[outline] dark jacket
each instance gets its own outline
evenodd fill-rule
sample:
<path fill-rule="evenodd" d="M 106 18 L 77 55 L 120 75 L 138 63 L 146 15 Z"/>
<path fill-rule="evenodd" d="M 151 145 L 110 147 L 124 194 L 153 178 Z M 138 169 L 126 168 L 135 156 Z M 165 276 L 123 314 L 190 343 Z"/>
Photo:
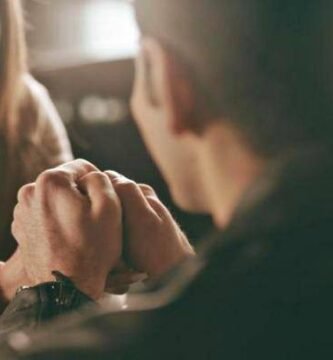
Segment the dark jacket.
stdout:
<path fill-rule="evenodd" d="M 162 305 L 149 310 L 113 313 L 103 308 L 85 310 L 80 314 L 64 317 L 35 331 L 28 330 L 9 332 L 24 327 L 36 327 L 51 302 L 52 314 L 62 313 L 52 303 L 52 293 L 46 296 L 29 290 L 21 292 L 9 307 L 0 323 L 2 332 L 1 359 L 135 359 L 306 359 L 333 359 L 333 190 L 333 162 L 330 151 L 309 151 L 299 155 L 292 155 L 289 160 L 276 164 L 245 197 L 231 225 L 225 232 L 214 235 L 203 243 L 196 260 L 184 264 L 173 272 L 164 283 L 146 296 L 147 302 L 159 300 Z M 70 309 L 75 310 L 81 302 L 76 302 Z"/>

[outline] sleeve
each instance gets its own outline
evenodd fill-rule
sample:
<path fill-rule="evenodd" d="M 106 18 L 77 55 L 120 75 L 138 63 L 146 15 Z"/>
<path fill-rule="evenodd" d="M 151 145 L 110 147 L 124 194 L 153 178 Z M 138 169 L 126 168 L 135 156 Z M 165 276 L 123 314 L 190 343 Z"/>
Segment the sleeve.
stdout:
<path fill-rule="evenodd" d="M 61 315 L 77 311 L 87 305 L 93 305 L 94 303 L 90 298 L 75 288 L 72 283 L 56 281 L 39 285 L 34 287 L 24 288 L 18 291 L 17 295 L 8 306 L 0 319 L 0 339 L 7 337 L 11 333 L 24 330 L 35 329 L 46 322 L 51 320 Z"/>
<path fill-rule="evenodd" d="M 61 316 L 48 324 L 36 329 L 34 321 L 30 324 L 20 316 L 19 324 L 24 325 L 24 329 L 12 328 L 10 332 L 2 333 L 0 337 L 0 358 L 10 360 L 22 359 L 27 360 L 70 360 L 74 359 L 87 360 L 97 359 L 102 360 L 131 360 L 152 359 L 146 352 L 147 344 L 154 340 L 151 336 L 151 324 L 158 324 L 161 315 L 153 310 L 146 312 L 125 312 L 113 313 L 95 306 L 96 307 L 82 307 L 80 311 L 73 312 L 65 316 Z M 39 312 L 29 306 L 25 309 L 27 318 L 33 319 Z M 158 325 L 163 325 L 160 321 Z"/>
<path fill-rule="evenodd" d="M 96 359 L 103 360 L 137 360 L 187 358 L 168 351 L 171 346 L 166 345 L 165 341 L 175 344 L 178 337 L 183 330 L 179 323 L 179 313 L 184 311 L 179 301 L 173 303 L 180 295 L 189 280 L 172 277 L 164 280 L 167 282 L 151 292 L 140 295 L 142 307 L 135 302 L 137 306 L 130 306 L 124 310 L 114 311 L 107 306 L 82 309 L 82 311 L 70 314 L 65 317 L 60 317 L 50 324 L 33 331 L 29 331 L 29 322 L 23 319 L 19 309 L 15 309 L 14 313 L 19 314 L 19 323 L 24 327 L 17 328 L 0 336 L 0 356 L 9 360 L 23 359 L 46 360 L 60 359 L 67 360 L 75 359 L 86 360 Z M 198 270 L 197 266 L 182 266 L 176 275 L 183 274 L 190 275 L 190 273 L 196 274 Z M 25 312 L 30 319 L 36 318 L 36 311 L 25 305 Z M 6 321 L 3 317 L 0 321 L 0 329 Z M 30 305 L 37 304 L 39 299 L 33 299 Z M 36 324 L 34 319 L 31 324 Z M 35 296 L 33 293 L 28 296 Z M 179 332 L 175 331 L 179 327 Z"/>

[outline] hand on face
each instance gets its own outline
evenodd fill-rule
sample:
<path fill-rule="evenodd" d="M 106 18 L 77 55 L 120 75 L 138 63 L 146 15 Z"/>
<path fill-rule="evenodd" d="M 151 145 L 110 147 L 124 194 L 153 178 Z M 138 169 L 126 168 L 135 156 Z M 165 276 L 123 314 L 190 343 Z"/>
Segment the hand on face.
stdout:
<path fill-rule="evenodd" d="M 173 267 L 189 256 L 194 255 L 194 252 L 186 237 L 177 224 L 165 206 L 161 203 L 153 189 L 146 185 L 139 185 L 134 182 L 115 172 L 107 171 L 106 173 L 109 177 L 120 200 L 123 209 L 124 227 L 124 255 L 130 266 L 142 273 L 146 273 L 151 277 L 157 277 L 165 273 Z"/>
<path fill-rule="evenodd" d="M 12 231 L 19 245 L 22 260 L 27 273 L 33 284 L 37 284 L 54 280 L 51 271 L 56 270 L 71 278 L 79 289 L 96 300 L 102 295 L 109 272 L 118 264 L 121 256 L 122 222 L 121 224 L 122 213 L 120 203 L 109 178 L 92 165 L 82 160 L 78 160 L 48 171 L 39 176 L 35 184 L 27 185 L 20 190 L 18 197 L 18 204 L 15 209 Z"/>

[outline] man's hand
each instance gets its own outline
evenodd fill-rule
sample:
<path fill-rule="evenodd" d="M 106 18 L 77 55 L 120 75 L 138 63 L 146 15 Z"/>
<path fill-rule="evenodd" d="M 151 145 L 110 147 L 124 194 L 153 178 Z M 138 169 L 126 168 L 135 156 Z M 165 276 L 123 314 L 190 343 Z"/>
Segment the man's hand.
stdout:
<path fill-rule="evenodd" d="M 112 182 L 115 190 L 120 199 L 124 213 L 125 233 L 124 253 L 129 265 L 135 269 L 152 277 L 157 277 L 165 273 L 173 267 L 189 256 L 193 256 L 194 252 L 186 237 L 177 224 L 165 206 L 161 203 L 153 189 L 146 185 L 139 185 L 134 182 L 115 172 L 107 171 L 106 173 Z"/>
<path fill-rule="evenodd" d="M 36 284 L 54 280 L 51 272 L 55 270 L 59 271 L 70 278 L 80 290 L 95 299 L 99 298 L 103 293 L 108 274 L 119 262 L 122 249 L 121 243 L 122 235 L 122 215 L 120 202 L 108 177 L 88 162 L 78 160 L 45 172 L 39 176 L 35 184 L 27 185 L 20 190 L 12 227 L 13 234 L 18 242 L 23 263 L 29 278 Z"/>

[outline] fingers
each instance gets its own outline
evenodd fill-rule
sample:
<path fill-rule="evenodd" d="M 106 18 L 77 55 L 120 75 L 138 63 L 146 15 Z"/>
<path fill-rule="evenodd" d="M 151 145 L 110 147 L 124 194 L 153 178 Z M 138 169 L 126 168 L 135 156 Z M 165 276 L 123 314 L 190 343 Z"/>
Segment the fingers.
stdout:
<path fill-rule="evenodd" d="M 77 181 L 84 176 L 92 172 L 99 171 L 96 167 L 90 163 L 84 160 L 76 160 L 46 171 L 39 175 L 36 181 L 36 189 L 35 193 L 41 204 L 44 208 L 49 208 L 51 204 L 60 198 L 61 199 L 65 200 L 65 202 L 82 200 L 83 196 L 77 185 Z"/>
<path fill-rule="evenodd" d="M 28 184 L 24 186 L 19 190 L 17 197 L 18 202 L 22 204 L 30 204 L 35 192 L 35 184 Z"/>
<path fill-rule="evenodd" d="M 86 193 L 90 200 L 93 209 L 103 211 L 113 203 L 118 206 L 120 206 L 119 199 L 109 178 L 106 174 L 99 172 L 92 172 L 80 179 L 78 182 L 79 187 Z"/>
<path fill-rule="evenodd" d="M 54 187 L 69 186 L 76 187 L 76 181 L 90 173 L 98 171 L 96 167 L 90 163 L 84 160 L 76 160 L 71 162 L 61 165 L 53 169 L 48 170 L 42 173 L 37 179 L 36 183 L 38 187 L 45 188 Z"/>
<path fill-rule="evenodd" d="M 162 219 L 170 217 L 171 219 L 171 215 L 167 209 L 159 199 L 156 193 L 153 188 L 145 184 L 139 184 L 139 186 L 147 201 L 151 207 L 160 218 Z"/>
<path fill-rule="evenodd" d="M 108 176 L 112 183 L 116 192 L 120 199 L 123 208 L 125 213 L 129 216 L 133 216 L 139 218 L 144 214 L 148 212 L 153 212 L 153 210 L 150 206 L 146 198 L 140 188 L 139 185 L 116 172 L 111 171 L 107 171 L 106 174 Z"/>
<path fill-rule="evenodd" d="M 64 164 L 57 167 L 56 169 L 65 172 L 70 176 L 72 181 L 76 181 L 88 174 L 92 172 L 98 172 L 99 170 L 96 166 L 87 161 L 82 159 L 78 159 Z"/>
<path fill-rule="evenodd" d="M 147 274 L 137 272 L 133 270 L 127 269 L 128 270 L 117 273 L 113 272 L 109 274 L 106 284 L 106 292 L 119 295 L 127 293 L 129 290 L 130 286 L 136 283 L 141 282 L 147 279 Z"/>
<path fill-rule="evenodd" d="M 149 197 L 150 196 L 158 198 L 157 197 L 157 195 L 155 191 L 151 186 L 144 184 L 138 184 L 139 187 L 142 192 L 145 196 L 145 197 Z"/>
<path fill-rule="evenodd" d="M 157 215 L 161 219 L 166 219 L 171 220 L 172 216 L 164 205 L 162 204 L 153 188 L 145 184 L 137 184 L 118 173 L 113 171 L 107 171 L 106 173 L 110 178 L 123 206 L 125 214 L 128 216 L 142 217 L 143 214 L 148 213 Z"/>

